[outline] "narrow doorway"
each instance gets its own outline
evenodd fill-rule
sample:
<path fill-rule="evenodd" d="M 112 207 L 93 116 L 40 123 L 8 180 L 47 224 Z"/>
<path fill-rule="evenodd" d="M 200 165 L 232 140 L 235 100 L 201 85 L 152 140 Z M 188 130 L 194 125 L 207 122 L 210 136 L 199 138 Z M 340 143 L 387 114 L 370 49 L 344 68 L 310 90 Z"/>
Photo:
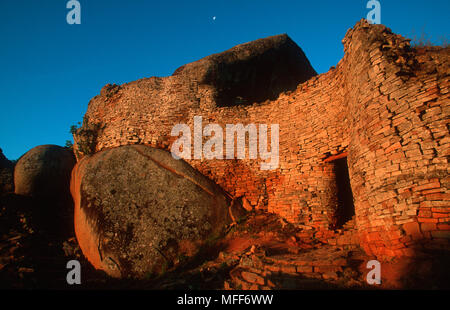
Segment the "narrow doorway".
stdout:
<path fill-rule="evenodd" d="M 351 188 L 347 160 L 347 156 L 333 161 L 336 179 L 337 199 L 337 203 L 338 203 L 335 215 L 336 222 L 335 223 L 337 229 L 341 228 L 347 222 L 352 219 L 355 214 L 355 209 L 353 201 L 353 196 Z"/>

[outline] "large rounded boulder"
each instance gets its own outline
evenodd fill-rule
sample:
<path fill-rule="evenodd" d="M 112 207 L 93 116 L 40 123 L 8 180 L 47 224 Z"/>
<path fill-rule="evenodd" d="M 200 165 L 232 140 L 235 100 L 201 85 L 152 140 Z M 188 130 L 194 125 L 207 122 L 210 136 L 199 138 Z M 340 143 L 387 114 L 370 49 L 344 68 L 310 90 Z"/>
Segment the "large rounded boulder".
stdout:
<path fill-rule="evenodd" d="M 145 278 L 159 274 L 196 254 L 205 245 L 216 239 L 232 221 L 231 200 L 222 189 L 183 161 L 174 159 L 169 152 L 142 145 L 129 145 L 102 151 L 90 156 L 85 157 L 77 164 L 72 173 L 71 190 L 75 205 L 75 232 L 82 251 L 95 268 L 103 270 L 113 277 Z"/>

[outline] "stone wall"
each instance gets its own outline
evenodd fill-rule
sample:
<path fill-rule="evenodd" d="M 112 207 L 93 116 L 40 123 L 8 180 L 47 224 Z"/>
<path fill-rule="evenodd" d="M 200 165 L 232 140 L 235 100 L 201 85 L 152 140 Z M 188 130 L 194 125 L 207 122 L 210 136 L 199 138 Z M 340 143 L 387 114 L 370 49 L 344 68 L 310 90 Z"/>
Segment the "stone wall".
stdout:
<path fill-rule="evenodd" d="M 169 136 L 173 126 L 179 123 L 188 124 L 193 131 L 193 116 L 202 116 L 203 126 L 213 123 L 222 125 L 231 124 L 279 124 L 279 167 L 274 170 L 260 170 L 261 159 L 186 160 L 195 168 L 213 180 L 234 197 L 243 197 L 252 207 L 276 213 L 321 239 L 331 243 L 339 242 L 361 245 L 367 253 L 381 257 L 411 255 L 421 247 L 448 248 L 450 235 L 448 156 L 450 147 L 449 124 L 449 49 L 434 48 L 412 49 L 407 40 L 381 25 L 370 25 L 363 20 L 349 30 L 343 40 L 345 55 L 335 68 L 326 73 L 316 76 L 309 63 L 303 61 L 304 75 L 299 74 L 298 86 L 295 90 L 285 89 L 275 100 L 258 98 L 258 102 L 244 102 L 241 97 L 228 98 L 228 105 L 221 96 L 224 86 L 206 82 L 203 77 L 211 73 L 210 57 L 182 67 L 172 76 L 163 78 L 151 77 L 119 86 L 107 84 L 90 102 L 82 127 L 74 137 L 79 158 L 87 148 L 92 152 L 127 144 L 144 144 L 169 150 L 176 137 Z M 355 208 L 354 226 L 344 236 L 345 240 L 336 237 L 337 190 L 333 158 L 347 157 L 348 167 Z M 217 74 L 221 74 L 220 57 L 215 57 L 213 64 Z M 254 52 L 250 43 L 239 47 Z"/>

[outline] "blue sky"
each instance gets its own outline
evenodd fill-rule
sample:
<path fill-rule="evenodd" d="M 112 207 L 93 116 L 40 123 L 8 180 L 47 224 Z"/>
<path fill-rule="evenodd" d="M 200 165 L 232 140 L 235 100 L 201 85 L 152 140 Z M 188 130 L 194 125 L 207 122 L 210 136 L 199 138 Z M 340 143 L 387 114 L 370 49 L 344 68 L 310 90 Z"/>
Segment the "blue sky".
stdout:
<path fill-rule="evenodd" d="M 359 19 L 367 17 L 366 0 L 315 1 L 253 0 L 167 1 L 121 0 L 81 0 L 81 25 L 68 25 L 65 18 L 69 11 L 66 7 L 67 0 L 0 0 L 0 147 L 9 159 L 17 159 L 32 147 L 43 144 L 64 145 L 66 140 L 73 140 L 69 131 L 70 126 L 82 120 L 90 99 L 99 93 L 102 86 L 108 83 L 120 84 L 151 76 L 168 76 L 181 65 L 230 48 L 237 44 L 276 34 L 287 33 L 304 51 L 317 72 L 324 73 L 343 57 L 342 37 Z M 443 37 L 450 38 L 449 0 L 411 1 L 381 0 L 381 22 L 396 32 L 410 38 L 423 32 L 435 42 L 440 43 Z"/>

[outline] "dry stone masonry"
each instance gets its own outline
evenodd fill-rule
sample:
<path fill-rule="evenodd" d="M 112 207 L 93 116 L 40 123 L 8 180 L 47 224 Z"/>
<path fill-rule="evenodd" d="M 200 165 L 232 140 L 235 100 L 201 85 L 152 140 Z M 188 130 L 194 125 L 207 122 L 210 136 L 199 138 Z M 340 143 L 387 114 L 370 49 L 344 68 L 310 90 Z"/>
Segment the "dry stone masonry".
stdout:
<path fill-rule="evenodd" d="M 187 162 L 219 185 L 234 198 L 241 197 L 248 207 L 278 214 L 304 231 L 304 237 L 314 237 L 327 243 L 362 247 L 367 254 L 379 257 L 410 256 L 423 249 L 448 249 L 450 234 L 450 203 L 448 158 L 450 154 L 449 115 L 450 110 L 449 75 L 450 52 L 448 48 L 412 48 L 408 40 L 382 25 L 370 25 L 364 19 L 347 32 L 343 41 L 345 53 L 343 59 L 326 73 L 317 75 L 300 48 L 285 35 L 271 37 L 240 45 L 220 54 L 212 55 L 177 69 L 171 77 L 150 77 L 122 85 L 107 85 L 90 101 L 83 125 L 74 136 L 78 159 L 87 154 L 124 145 L 141 144 L 168 150 L 176 138 L 169 135 L 173 126 L 180 123 L 189 125 L 192 129 L 194 116 L 202 116 L 203 126 L 213 123 L 223 126 L 227 124 L 279 124 L 279 165 L 276 170 L 260 170 L 260 160 L 246 159 L 219 160 L 193 159 Z M 343 198 L 341 186 L 348 180 L 347 194 Z"/>

